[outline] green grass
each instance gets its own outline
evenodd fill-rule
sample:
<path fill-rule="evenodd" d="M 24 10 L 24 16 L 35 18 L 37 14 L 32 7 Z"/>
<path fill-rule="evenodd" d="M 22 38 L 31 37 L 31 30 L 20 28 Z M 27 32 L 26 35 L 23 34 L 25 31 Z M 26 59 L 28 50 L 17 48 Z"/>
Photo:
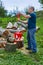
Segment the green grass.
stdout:
<path fill-rule="evenodd" d="M 0 18 L 0 26 L 4 27 L 5 28 L 9 22 L 12 22 L 13 23 L 17 21 L 17 17 L 8 17 L 4 18 Z"/>
<path fill-rule="evenodd" d="M 30 54 L 26 55 L 20 52 L 21 51 L 11 52 L 13 53 L 6 52 L 6 51 L 1 49 L 0 52 L 0 65 L 43 65 L 43 42 L 39 40 L 43 40 L 43 18 L 41 17 L 37 19 L 37 24 L 40 28 L 40 29 L 36 34 L 37 46 L 37 50 L 39 51 L 35 54 Z M 26 33 L 24 33 L 24 39 L 25 37 L 24 41 L 27 42 L 26 37 Z M 27 43 L 25 43 L 23 44 L 27 45 Z"/>

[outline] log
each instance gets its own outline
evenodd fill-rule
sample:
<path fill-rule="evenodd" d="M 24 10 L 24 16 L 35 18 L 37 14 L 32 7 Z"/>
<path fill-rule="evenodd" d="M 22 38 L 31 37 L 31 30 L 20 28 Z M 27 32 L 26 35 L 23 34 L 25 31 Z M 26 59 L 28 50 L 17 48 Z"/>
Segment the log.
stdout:
<path fill-rule="evenodd" d="M 11 43 L 7 43 L 5 47 L 5 50 L 9 52 L 15 52 L 16 50 L 16 44 Z"/>
<path fill-rule="evenodd" d="M 18 49 L 23 47 L 24 45 L 23 46 L 24 42 L 23 41 L 19 41 L 18 43 L 17 41 L 17 47 Z"/>
<path fill-rule="evenodd" d="M 16 23 L 27 29 L 28 26 L 29 25 L 22 22 L 18 22 Z"/>
<path fill-rule="evenodd" d="M 17 40 L 16 39 L 16 44 L 18 49 L 19 49 L 23 47 L 24 47 L 24 41 L 22 40 L 23 41 L 19 40 L 21 41 Z"/>
<path fill-rule="evenodd" d="M 3 38 L 1 36 L 0 41 L 0 48 L 4 48 L 6 43 L 8 42 Z"/>

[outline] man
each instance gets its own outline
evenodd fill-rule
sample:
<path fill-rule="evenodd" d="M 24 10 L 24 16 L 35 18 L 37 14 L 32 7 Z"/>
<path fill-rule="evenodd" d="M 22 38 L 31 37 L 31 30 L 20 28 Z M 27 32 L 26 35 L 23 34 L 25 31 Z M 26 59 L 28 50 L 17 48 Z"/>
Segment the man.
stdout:
<path fill-rule="evenodd" d="M 36 26 L 36 14 L 34 12 L 34 7 L 31 7 L 28 9 L 29 15 L 20 14 L 22 15 L 29 20 L 28 21 L 27 24 L 28 22 L 28 31 L 27 36 L 28 44 L 28 48 L 25 49 L 32 50 L 33 53 L 36 53 L 37 51 L 35 38 Z"/>

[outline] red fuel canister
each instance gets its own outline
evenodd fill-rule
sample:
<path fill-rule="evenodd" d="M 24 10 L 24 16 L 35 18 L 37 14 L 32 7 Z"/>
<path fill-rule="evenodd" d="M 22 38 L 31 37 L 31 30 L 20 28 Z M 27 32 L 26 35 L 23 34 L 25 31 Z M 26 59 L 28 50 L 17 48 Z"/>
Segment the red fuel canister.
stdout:
<path fill-rule="evenodd" d="M 20 40 L 22 37 L 22 33 L 21 32 L 18 32 L 14 33 L 14 35 L 15 39 Z"/>

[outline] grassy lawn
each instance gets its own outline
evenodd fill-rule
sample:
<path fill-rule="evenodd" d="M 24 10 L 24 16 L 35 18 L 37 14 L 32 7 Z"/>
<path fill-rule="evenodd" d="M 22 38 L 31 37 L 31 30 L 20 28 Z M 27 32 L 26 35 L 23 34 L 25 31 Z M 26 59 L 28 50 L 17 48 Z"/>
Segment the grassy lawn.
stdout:
<path fill-rule="evenodd" d="M 41 17 L 37 19 L 37 24 L 40 28 L 40 32 L 39 30 L 36 34 L 37 46 L 37 50 L 39 51 L 35 54 L 30 54 L 26 55 L 22 53 L 19 51 L 13 52 L 11 53 L 5 52 L 5 50 L 0 49 L 0 65 L 43 65 L 43 18 Z M 26 38 L 26 33 L 24 33 L 24 39 L 25 37 L 24 41 L 26 42 L 27 41 Z M 27 45 L 27 43 L 23 43 L 26 45 Z"/>

